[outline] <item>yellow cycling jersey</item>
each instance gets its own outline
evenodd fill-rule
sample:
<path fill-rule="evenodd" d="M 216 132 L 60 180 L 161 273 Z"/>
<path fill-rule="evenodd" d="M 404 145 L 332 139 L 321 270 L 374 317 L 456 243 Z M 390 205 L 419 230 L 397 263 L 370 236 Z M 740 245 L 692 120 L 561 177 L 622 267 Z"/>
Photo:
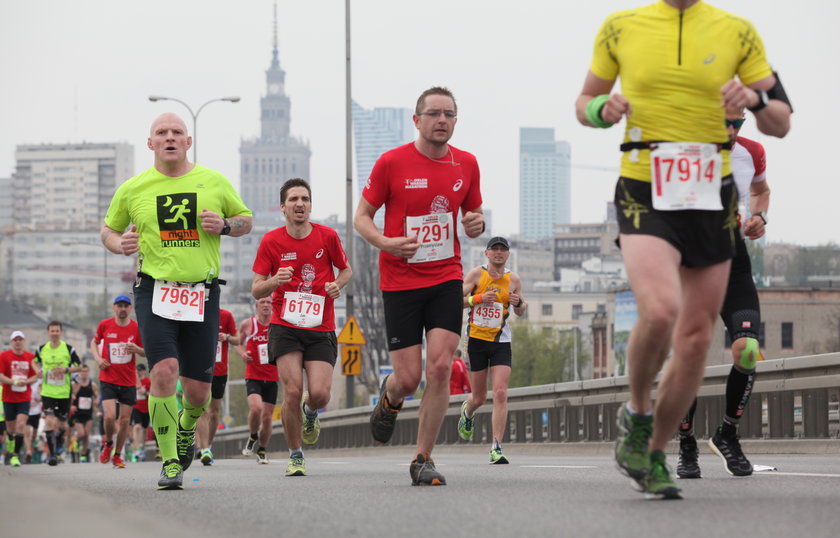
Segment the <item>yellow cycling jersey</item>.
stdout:
<path fill-rule="evenodd" d="M 682 11 L 661 1 L 645 7 L 614 13 L 607 18 L 597 35 L 590 71 L 603 80 L 621 79 L 621 92 L 630 102 L 632 113 L 626 121 L 624 142 L 643 142 L 654 141 L 724 143 L 728 141 L 720 88 L 736 75 L 743 84 L 750 84 L 770 76 L 772 71 L 766 59 L 762 40 L 750 22 L 700 1 Z M 651 178 L 649 150 L 625 152 L 621 164 L 621 176 L 650 182 Z M 725 177 L 731 173 L 729 152 L 724 150 L 721 174 Z"/>
<path fill-rule="evenodd" d="M 481 276 L 471 295 L 482 294 L 488 291 L 496 291 L 496 300 L 492 303 L 479 303 L 469 309 L 469 337 L 492 342 L 511 342 L 509 326 L 506 322 L 509 315 L 510 300 L 509 296 L 511 272 L 506 268 L 502 277 L 495 279 L 491 276 L 486 266 L 482 266 Z"/>

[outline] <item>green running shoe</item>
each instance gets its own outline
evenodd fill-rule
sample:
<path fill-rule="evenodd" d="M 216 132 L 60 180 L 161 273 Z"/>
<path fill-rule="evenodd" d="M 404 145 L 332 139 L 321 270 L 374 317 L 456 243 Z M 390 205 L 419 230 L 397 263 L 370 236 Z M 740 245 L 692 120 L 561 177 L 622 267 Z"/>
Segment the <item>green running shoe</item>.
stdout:
<path fill-rule="evenodd" d="M 178 459 L 173 458 L 164 462 L 161 472 L 158 484 L 158 490 L 183 490 L 183 469 Z"/>
<path fill-rule="evenodd" d="M 615 460 L 620 471 L 627 476 L 635 480 L 639 489 L 644 489 L 644 480 L 650 471 L 650 458 L 648 446 L 648 441 L 652 434 L 653 417 L 644 415 L 632 414 L 627 410 L 627 402 L 619 409 L 617 422 L 619 434 L 615 447 Z"/>
<path fill-rule="evenodd" d="M 178 455 L 181 466 L 184 472 L 188 469 L 195 458 L 195 428 L 188 430 L 180 426 L 180 418 L 184 411 L 180 411 L 178 415 L 178 425 L 176 441 Z"/>
<path fill-rule="evenodd" d="M 289 477 L 292 476 L 306 476 L 305 461 L 303 455 L 295 455 L 290 457 L 285 476 Z"/>
<path fill-rule="evenodd" d="M 21 465 L 20 458 L 16 455 L 12 455 L 9 461 L 9 464 L 14 467 L 20 467 Z"/>
<path fill-rule="evenodd" d="M 461 407 L 460 417 L 458 423 L 458 432 L 461 439 L 468 441 L 472 439 L 474 431 L 474 417 L 470 418 L 466 416 L 467 401 L 464 401 Z"/>
<path fill-rule="evenodd" d="M 321 427 L 319 418 L 317 415 L 313 418 L 308 417 L 303 409 L 303 403 L 301 409 L 303 422 L 302 423 L 302 441 L 306 444 L 312 445 L 316 443 L 319 437 Z"/>
<path fill-rule="evenodd" d="M 493 448 L 490 452 L 490 464 L 508 464 L 509 462 L 507 458 L 503 454 L 500 446 L 498 446 Z"/>
<path fill-rule="evenodd" d="M 679 488 L 672 478 L 671 474 L 672 472 L 666 462 L 666 456 L 662 451 L 657 450 L 650 452 L 650 472 L 644 480 L 644 492 L 649 498 L 672 499 L 682 499 Z"/>
<path fill-rule="evenodd" d="M 204 449 L 201 453 L 201 461 L 204 466 L 211 466 L 214 462 L 214 458 L 211 449 Z"/>

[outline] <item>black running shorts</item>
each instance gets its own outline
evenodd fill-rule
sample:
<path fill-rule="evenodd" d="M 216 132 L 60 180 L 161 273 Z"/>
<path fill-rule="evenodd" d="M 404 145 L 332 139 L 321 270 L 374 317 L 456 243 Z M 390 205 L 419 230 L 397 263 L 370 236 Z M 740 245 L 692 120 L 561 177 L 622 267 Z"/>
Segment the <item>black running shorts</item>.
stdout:
<path fill-rule="evenodd" d="M 278 382 L 252 379 L 246 379 L 246 389 L 247 395 L 256 394 L 260 395 L 263 402 L 276 405 L 278 394 Z"/>
<path fill-rule="evenodd" d="M 213 376 L 211 388 L 211 395 L 213 399 L 223 399 L 225 392 L 228 378 L 227 374 L 222 376 Z"/>
<path fill-rule="evenodd" d="M 136 404 L 136 386 L 126 386 L 109 383 L 110 382 L 100 381 L 101 398 L 103 401 L 108 400 L 115 399 L 121 404 L 132 406 Z"/>
<path fill-rule="evenodd" d="M 510 342 L 492 342 L 470 337 L 468 341 L 467 349 L 470 371 L 474 372 L 486 370 L 488 367 L 499 366 L 506 366 L 510 367 L 512 364 L 512 351 Z"/>
<path fill-rule="evenodd" d="M 421 344 L 424 332 L 438 327 L 460 335 L 463 319 L 463 280 L 451 280 L 429 287 L 410 290 L 382 291 L 389 351 L 392 351 Z"/>
<path fill-rule="evenodd" d="M 714 265 L 732 258 L 735 253 L 735 246 L 739 231 L 737 216 L 737 190 L 730 175 L 723 179 L 720 197 L 723 209 L 719 211 L 686 210 L 680 211 L 659 211 L 652 208 L 651 183 L 622 177 L 617 182 L 614 201 L 620 233 L 650 235 L 666 240 L 679 251 L 682 257 L 681 264 L 686 267 L 704 267 Z"/>
<path fill-rule="evenodd" d="M 335 365 L 337 356 L 337 339 L 334 331 L 323 332 L 271 323 L 269 330 L 269 337 L 268 348 L 271 364 L 276 364 L 276 360 L 281 356 L 292 352 L 299 351 L 303 352 L 303 361 L 319 361 L 326 362 L 333 366 Z"/>
<path fill-rule="evenodd" d="M 134 287 L 136 317 L 138 322 L 150 371 L 158 361 L 168 358 L 177 358 L 179 362 L 180 375 L 192 379 L 208 383 L 212 382 L 219 327 L 219 285 L 216 280 L 206 289 L 210 292 L 205 303 L 204 322 L 177 321 L 160 317 L 152 312 L 152 302 L 154 287 L 154 279 L 142 273 Z"/>
<path fill-rule="evenodd" d="M 758 339 L 760 323 L 760 304 L 755 284 L 752 277 L 751 264 L 745 241 L 739 235 L 736 244 L 736 254 L 732 262 L 726 294 L 721 312 L 721 317 L 726 326 L 732 341 L 745 337 Z"/>

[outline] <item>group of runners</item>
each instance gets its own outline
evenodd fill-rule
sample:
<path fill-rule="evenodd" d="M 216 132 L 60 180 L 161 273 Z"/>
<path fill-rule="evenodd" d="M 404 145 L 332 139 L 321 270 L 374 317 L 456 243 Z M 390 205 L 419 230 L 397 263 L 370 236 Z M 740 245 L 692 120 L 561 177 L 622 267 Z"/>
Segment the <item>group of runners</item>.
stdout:
<path fill-rule="evenodd" d="M 709 445 L 734 475 L 752 472 L 738 444 L 737 427 L 754 380 L 759 314 L 742 235 L 752 239 L 763 235 L 769 198 L 759 146 L 735 137 L 749 109 L 761 133 L 781 137 L 789 131 L 792 109 L 777 73 L 768 65 L 762 40 L 750 22 L 697 0 L 661 0 L 650 6 L 610 14 L 597 34 L 591 65 L 575 107 L 578 120 L 585 126 L 604 129 L 625 120 L 620 175 L 615 190 L 620 245 L 639 313 L 628 347 L 630 400 L 620 409 L 615 457 L 620 469 L 648 496 L 673 499 L 682 496 L 662 451 L 678 430 L 681 440 L 679 477 L 700 477 L 691 415 L 716 317 L 721 314 L 733 340 L 733 367 L 727 385 L 727 413 Z M 184 472 L 194 459 L 197 426 L 224 390 L 213 363 L 220 342 L 235 344 L 246 362 L 250 436 L 242 452 L 265 462 L 279 381 L 283 389 L 282 417 L 289 453 L 287 476 L 306 475 L 302 445 L 316 443 L 320 429 L 317 410 L 327 406 L 337 351 L 333 303 L 353 274 L 335 230 L 310 222 L 312 191 L 305 179 L 291 179 L 282 186 L 279 202 L 286 224 L 263 236 L 253 266 L 252 294 L 257 301 L 257 315 L 221 336 L 219 237 L 239 237 L 251 231 L 252 215 L 225 176 L 186 159 L 192 140 L 181 117 L 166 113 L 154 120 L 148 141 L 155 165 L 121 185 L 112 199 L 101 235 L 105 248 L 118 255 L 139 255 L 139 272 L 133 291 L 139 329 L 132 352 L 145 353 L 150 369 L 149 411 L 163 460 L 158 489 L 182 489 Z M 384 378 L 369 424 L 376 442 L 389 442 L 405 399 L 415 393 L 425 373 L 416 448 L 408 470 L 413 485 L 446 485 L 431 456 L 450 400 L 451 361 L 461 339 L 464 308 L 469 310 L 468 356 L 472 391 L 462 405 L 457 431 L 465 440 L 473 437 L 476 410 L 485 402 L 489 378 L 493 392 L 491 463 L 507 463 L 501 444 L 507 420 L 507 386 L 511 363 L 509 315 L 522 315 L 527 307 L 519 277 L 506 268 L 510 244 L 499 236 L 486 244 L 487 263 L 462 275 L 458 227 L 471 239 L 485 232 L 479 169 L 475 156 L 449 144 L 458 120 L 458 104 L 449 89 L 435 86 L 419 95 L 413 117 L 418 139 L 382 154 L 367 179 L 354 218 L 355 231 L 379 250 L 379 272 L 392 374 Z M 106 447 L 115 435 L 118 449 L 123 418 L 106 409 Z M 49 443 L 62 407 L 44 393 Z M 48 380 L 69 374 L 79 363 L 64 358 Z M 654 379 L 670 354 L 655 402 L 650 401 Z M 18 388 L 34 379 L 28 370 L 14 379 L 0 378 Z M 40 352 L 41 364 L 59 364 L 58 352 Z M 118 379 L 109 390 L 117 402 L 123 396 Z M 182 410 L 175 404 L 178 380 L 183 387 Z M 213 463 L 209 444 L 202 449 L 202 462 Z M 384 207 L 384 225 L 380 230 L 373 218 Z M 22 408 L 6 406 L 7 421 Z M 739 197 L 750 213 L 738 212 Z M 619 77 L 622 91 L 612 92 Z"/>

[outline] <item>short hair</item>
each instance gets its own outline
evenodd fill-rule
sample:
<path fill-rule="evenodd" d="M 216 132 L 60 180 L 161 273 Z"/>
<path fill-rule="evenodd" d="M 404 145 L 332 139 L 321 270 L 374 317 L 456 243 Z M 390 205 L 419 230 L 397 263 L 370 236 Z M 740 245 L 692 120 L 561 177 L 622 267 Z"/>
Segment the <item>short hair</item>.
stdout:
<path fill-rule="evenodd" d="M 461 349 L 456 349 L 454 355 L 459 358 L 462 357 L 462 353 Z"/>
<path fill-rule="evenodd" d="M 86 363 L 85 363 L 81 365 L 81 368 L 84 370 L 89 370 L 89 365 Z"/>
<path fill-rule="evenodd" d="M 416 104 L 415 113 L 419 115 L 424 104 L 426 97 L 433 95 L 442 95 L 451 98 L 455 107 L 455 111 L 457 114 L 457 103 L 453 94 L 447 87 L 435 86 L 424 91 L 419 97 Z"/>
<path fill-rule="evenodd" d="M 63 323 L 57 320 L 53 320 L 48 323 L 47 328 L 48 329 L 54 326 L 58 326 L 62 331 L 63 329 Z"/>
<path fill-rule="evenodd" d="M 299 178 L 291 178 L 285 182 L 281 188 L 280 195 L 281 193 L 281 203 L 285 203 L 287 196 L 289 190 L 294 187 L 302 187 L 306 188 L 309 194 L 311 202 L 311 188 L 309 184 L 305 179 Z"/>

